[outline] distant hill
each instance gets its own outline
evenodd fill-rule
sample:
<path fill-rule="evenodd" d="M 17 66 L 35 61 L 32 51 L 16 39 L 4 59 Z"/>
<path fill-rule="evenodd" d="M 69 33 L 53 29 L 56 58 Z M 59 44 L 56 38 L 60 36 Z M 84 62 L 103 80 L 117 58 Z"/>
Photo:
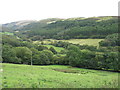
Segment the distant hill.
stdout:
<path fill-rule="evenodd" d="M 38 21 L 28 20 L 22 20 L 24 21 L 19 21 L 8 23 L 2 25 L 3 29 L 3 31 L 12 31 L 20 29 L 18 30 L 20 30 L 25 26 L 30 24 L 31 23 L 37 22 Z"/>
<path fill-rule="evenodd" d="M 68 39 L 75 38 L 79 39 L 90 38 L 105 38 L 107 35 L 115 33 L 118 33 L 118 17 L 116 16 L 101 16 L 103 17 L 99 17 L 83 18 L 85 17 L 77 18 L 62 19 L 56 18 L 51 18 L 38 21 L 24 21 L 14 22 L 2 25 L 5 27 L 10 31 L 21 31 L 23 32 L 18 32 L 16 33 L 17 35 L 22 34 L 26 35 L 28 39 L 29 38 L 33 40 L 38 40 L 41 38 L 45 38 L 62 39 Z"/>
<path fill-rule="evenodd" d="M 53 22 L 54 22 L 56 21 L 61 19 L 57 18 L 50 18 L 48 19 L 44 19 L 39 21 L 35 20 L 25 20 L 19 21 L 8 23 L 2 25 L 3 29 L 4 32 L 4 30 L 7 31 L 14 31 L 18 30 L 19 31 L 27 29 L 30 30 L 32 26 L 34 29 L 34 27 L 38 28 L 36 27 L 41 27 Z"/>

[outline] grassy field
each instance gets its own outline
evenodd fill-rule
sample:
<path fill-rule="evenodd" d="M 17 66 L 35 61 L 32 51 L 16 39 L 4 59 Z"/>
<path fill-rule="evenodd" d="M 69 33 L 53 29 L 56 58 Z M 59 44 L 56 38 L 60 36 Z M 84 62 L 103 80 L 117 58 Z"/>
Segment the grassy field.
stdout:
<path fill-rule="evenodd" d="M 57 52 L 61 52 L 59 51 L 64 50 L 64 48 L 60 47 L 56 47 L 52 45 L 43 45 L 49 48 L 48 49 L 51 47 L 53 47 Z"/>
<path fill-rule="evenodd" d="M 99 42 L 103 40 L 104 39 L 77 39 L 63 40 L 57 40 L 51 39 L 47 39 L 43 41 L 42 42 L 46 44 L 50 44 L 51 42 L 58 41 L 69 42 L 70 43 L 84 45 L 88 45 L 99 46 Z M 34 41 L 34 43 L 42 43 L 39 41 Z"/>
<path fill-rule="evenodd" d="M 2 83 L 3 81 L 2 86 L 4 88 L 116 88 L 118 85 L 118 73 L 109 72 L 105 71 L 101 71 L 85 69 L 75 68 L 68 66 L 57 65 L 41 66 L 33 66 L 27 65 L 9 64 L 5 64 L 4 62 L 3 67 L 4 72 L 3 70 Z"/>
<path fill-rule="evenodd" d="M 103 40 L 104 39 L 71 39 L 69 40 L 57 40 L 60 41 L 69 42 L 70 43 L 84 45 L 88 45 L 99 46 L 99 42 Z"/>
<path fill-rule="evenodd" d="M 70 43 L 83 45 L 89 45 L 98 46 L 100 41 L 104 40 L 102 39 L 73 39 L 69 40 L 64 40 Z"/>

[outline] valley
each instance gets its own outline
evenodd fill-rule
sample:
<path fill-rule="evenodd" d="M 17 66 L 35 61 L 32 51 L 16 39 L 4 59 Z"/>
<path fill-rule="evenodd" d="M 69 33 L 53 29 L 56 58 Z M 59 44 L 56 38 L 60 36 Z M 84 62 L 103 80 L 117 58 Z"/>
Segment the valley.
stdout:
<path fill-rule="evenodd" d="M 31 20 L 26 20 L 8 23 L 2 25 L 4 29 L 0 33 L 2 36 L 0 45 L 2 46 L 1 52 L 2 52 L 1 56 L 2 66 L 0 73 L 2 73 L 2 77 L 0 77 L 2 81 L 2 87 L 5 88 L 114 88 L 118 88 L 118 79 L 120 70 L 119 63 L 119 57 L 120 47 L 119 34 L 118 29 L 119 17 L 115 16 L 101 16 L 103 17 L 79 18 L 70 18 L 66 19 L 54 18 L 50 18 L 37 21 Z"/>

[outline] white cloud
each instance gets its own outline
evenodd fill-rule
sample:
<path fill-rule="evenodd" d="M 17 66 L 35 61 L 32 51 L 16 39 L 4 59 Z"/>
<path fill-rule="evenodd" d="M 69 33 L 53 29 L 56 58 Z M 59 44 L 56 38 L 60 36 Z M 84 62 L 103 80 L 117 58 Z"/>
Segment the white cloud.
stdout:
<path fill-rule="evenodd" d="M 118 1 L 120 0 L 1 0 L 0 5 L 0 12 L 1 10 L 0 18 L 0 23 L 5 23 L 14 21 L 25 20 L 38 20 L 48 18 L 62 18 L 79 17 L 84 17 L 101 16 L 117 16 L 118 14 Z"/>

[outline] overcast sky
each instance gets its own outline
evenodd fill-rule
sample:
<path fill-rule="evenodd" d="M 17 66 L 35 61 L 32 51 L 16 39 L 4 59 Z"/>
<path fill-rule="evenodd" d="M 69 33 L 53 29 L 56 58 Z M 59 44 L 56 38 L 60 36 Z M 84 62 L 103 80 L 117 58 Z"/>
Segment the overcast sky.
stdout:
<path fill-rule="evenodd" d="M 1 10 L 0 19 L 0 24 L 7 23 L 15 21 L 24 20 L 39 20 L 49 18 L 63 18 L 80 17 L 85 17 L 102 16 L 118 16 L 118 1 L 120 0 L 1 0 L 0 3 L 0 12 Z"/>

